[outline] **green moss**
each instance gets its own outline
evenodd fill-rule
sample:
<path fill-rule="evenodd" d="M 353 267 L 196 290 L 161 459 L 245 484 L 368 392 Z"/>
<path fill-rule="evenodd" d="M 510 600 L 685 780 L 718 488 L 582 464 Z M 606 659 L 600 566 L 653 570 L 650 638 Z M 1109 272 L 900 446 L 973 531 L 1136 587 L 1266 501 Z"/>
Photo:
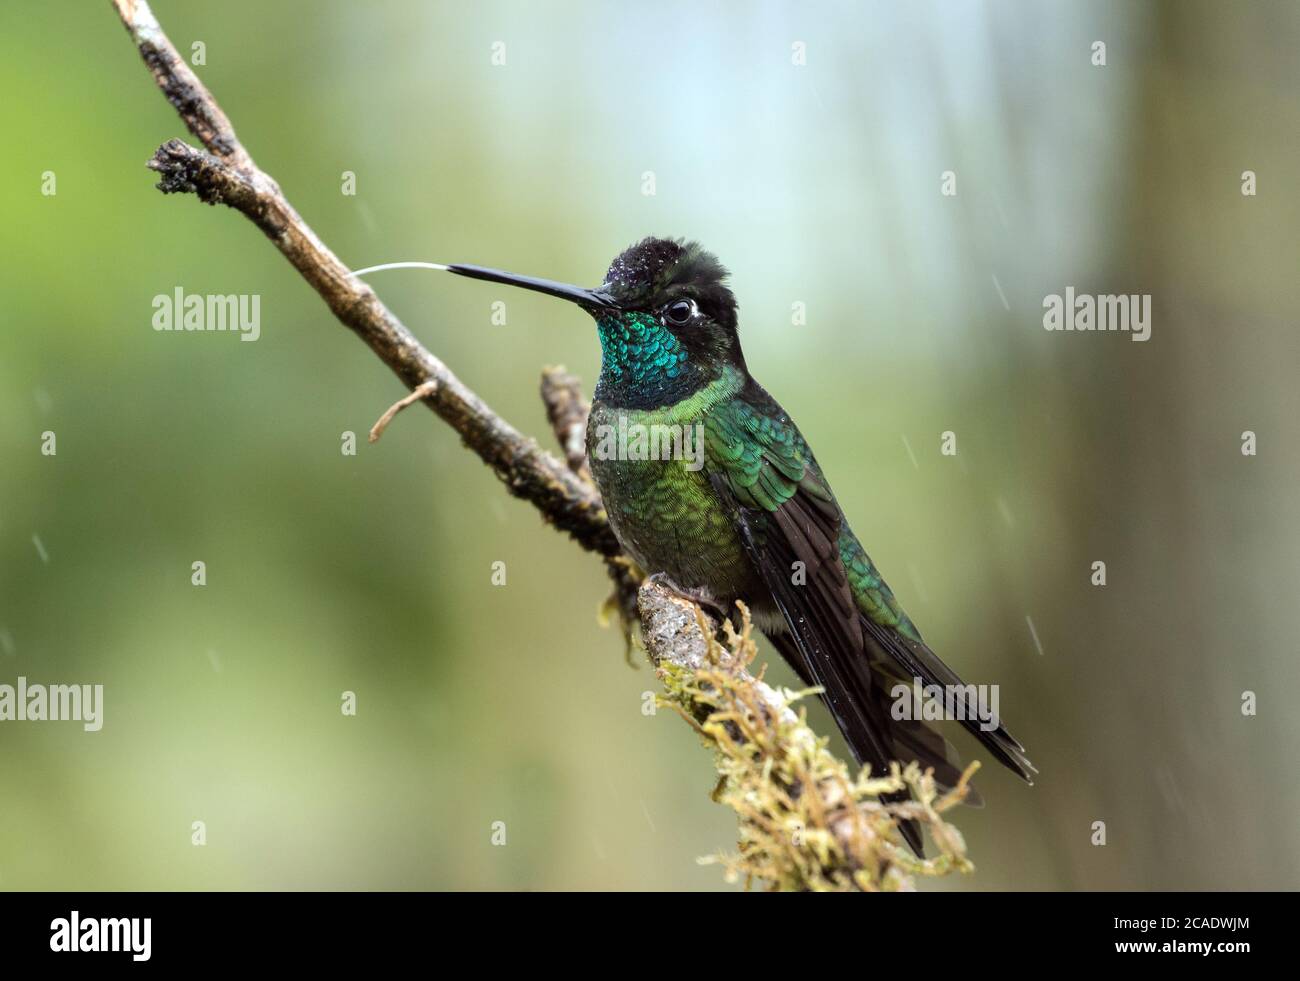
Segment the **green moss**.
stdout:
<path fill-rule="evenodd" d="M 709 644 L 707 661 L 697 670 L 663 661 L 656 670 L 666 690 L 660 703 L 681 713 L 714 752 L 720 778 L 713 797 L 738 815 L 738 850 L 700 860 L 721 865 L 729 881 L 743 881 L 747 887 L 779 891 L 896 891 L 913 889 L 915 876 L 936 876 L 972 870 L 961 834 L 941 817 L 965 796 L 967 782 L 979 764 L 970 765 L 956 789 L 940 795 L 931 776 L 913 763 L 878 778 L 851 771 L 806 724 L 806 710 L 797 702 L 813 692 L 776 694 L 747 671 L 756 654 L 748 611 L 741 607 L 743 622 L 739 633 L 724 623 L 724 644 L 715 639 L 700 615 L 700 626 Z M 916 859 L 902 839 L 897 822 L 910 818 L 928 825 L 939 854 L 927 860 Z M 879 794 L 910 790 L 911 800 L 885 805 L 878 800 Z"/>

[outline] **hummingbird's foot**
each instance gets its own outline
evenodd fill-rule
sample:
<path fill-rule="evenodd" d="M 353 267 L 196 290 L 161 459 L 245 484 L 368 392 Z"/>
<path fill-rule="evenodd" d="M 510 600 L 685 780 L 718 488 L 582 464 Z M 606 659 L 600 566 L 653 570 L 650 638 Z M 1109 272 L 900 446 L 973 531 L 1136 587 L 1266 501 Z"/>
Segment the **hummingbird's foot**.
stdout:
<path fill-rule="evenodd" d="M 665 572 L 658 572 L 648 577 L 647 581 L 663 587 L 678 597 L 701 607 L 715 619 L 719 625 L 728 618 L 729 614 L 725 607 L 718 602 L 713 596 L 703 589 L 695 589 L 683 587 L 675 582 Z"/>

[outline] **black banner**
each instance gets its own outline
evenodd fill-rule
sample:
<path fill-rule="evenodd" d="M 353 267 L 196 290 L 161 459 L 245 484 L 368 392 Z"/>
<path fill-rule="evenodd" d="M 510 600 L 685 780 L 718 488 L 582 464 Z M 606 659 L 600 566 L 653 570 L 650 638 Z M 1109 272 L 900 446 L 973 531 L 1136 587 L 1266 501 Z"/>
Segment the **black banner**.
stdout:
<path fill-rule="evenodd" d="M 1184 964 L 1193 959 L 1231 966 L 1235 959 L 1262 953 L 1278 956 L 1290 947 L 1280 935 L 1296 900 L 1293 894 L 1235 893 L 924 894 L 815 901 L 787 898 L 779 907 L 711 894 L 587 895 L 375 893 L 151 893 L 13 893 L 0 896 L 0 935 L 6 964 L 142 970 L 188 966 L 375 966 L 475 949 L 495 963 L 512 958 L 584 958 L 613 941 L 622 947 L 644 941 L 647 959 L 674 956 L 700 943 L 725 958 L 726 937 L 734 933 L 739 952 L 752 949 L 754 927 L 769 922 L 763 942 L 786 946 L 793 941 L 860 952 L 865 967 L 876 950 L 931 957 L 995 956 L 1014 959 L 1045 954 L 1066 960 Z"/>

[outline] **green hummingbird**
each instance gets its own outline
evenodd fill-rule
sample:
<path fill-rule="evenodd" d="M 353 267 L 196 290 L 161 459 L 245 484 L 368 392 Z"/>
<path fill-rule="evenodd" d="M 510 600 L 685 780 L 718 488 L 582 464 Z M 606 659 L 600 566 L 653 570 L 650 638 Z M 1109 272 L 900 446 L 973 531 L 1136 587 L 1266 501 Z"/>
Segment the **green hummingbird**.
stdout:
<path fill-rule="evenodd" d="M 962 686 L 956 674 L 931 651 L 849 526 L 812 451 L 789 415 L 749 373 L 738 336 L 737 304 L 720 261 L 696 243 L 649 237 L 618 255 L 600 286 L 591 289 L 469 265 L 449 265 L 448 272 L 519 287 L 572 301 L 594 317 L 603 357 L 586 434 L 589 463 L 618 542 L 644 570 L 687 598 L 729 611 L 738 599 L 806 685 L 816 686 L 858 762 L 879 776 L 893 759 L 933 767 L 937 784 L 952 787 L 962 773 L 960 759 L 943 735 L 919 718 L 896 718 L 893 710 L 898 686 Z M 999 719 L 974 719 L 968 711 L 962 723 L 997 759 L 1029 783 L 1036 770 Z M 610 452 L 610 432 L 652 433 L 693 434 L 696 453 Z M 916 854 L 924 854 L 915 822 L 904 822 L 903 833 Z"/>

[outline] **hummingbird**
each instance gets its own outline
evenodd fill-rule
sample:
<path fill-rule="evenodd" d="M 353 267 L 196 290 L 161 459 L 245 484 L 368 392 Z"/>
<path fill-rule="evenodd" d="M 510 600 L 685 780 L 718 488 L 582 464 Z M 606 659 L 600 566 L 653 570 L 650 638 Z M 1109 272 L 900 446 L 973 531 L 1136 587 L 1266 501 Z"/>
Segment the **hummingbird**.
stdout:
<path fill-rule="evenodd" d="M 927 645 L 849 525 L 814 454 L 788 413 L 750 374 L 739 338 L 737 304 L 722 263 L 697 243 L 651 236 L 615 257 L 601 285 L 590 289 L 474 265 L 447 265 L 445 270 L 469 278 L 519 287 L 570 301 L 593 316 L 603 356 L 586 432 L 589 465 L 615 535 L 627 554 L 649 575 L 690 600 L 727 611 L 743 600 L 756 623 L 805 684 L 817 688 L 857 762 L 879 777 L 892 762 L 913 760 L 932 769 L 938 786 L 953 787 L 961 777 L 961 761 L 946 738 L 923 719 L 894 717 L 896 686 L 962 686 L 961 680 Z M 599 433 L 688 426 L 703 447 L 696 460 L 598 451 Z M 1036 771 L 1020 744 L 997 719 L 995 728 L 965 712 L 962 723 L 994 757 L 1030 784 Z M 916 821 L 899 825 L 913 851 L 925 854 Z M 886 799 L 907 799 L 904 791 Z"/>

